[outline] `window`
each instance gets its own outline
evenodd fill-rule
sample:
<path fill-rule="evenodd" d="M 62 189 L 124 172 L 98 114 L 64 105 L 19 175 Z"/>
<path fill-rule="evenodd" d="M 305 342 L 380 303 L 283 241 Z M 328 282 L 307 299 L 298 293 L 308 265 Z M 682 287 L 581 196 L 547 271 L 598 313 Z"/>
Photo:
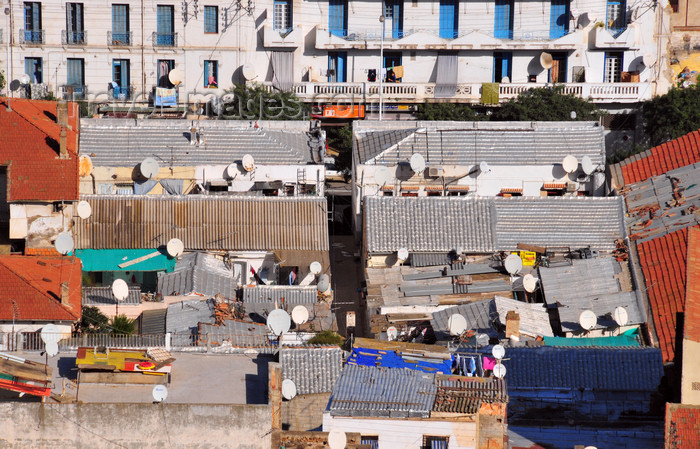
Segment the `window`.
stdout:
<path fill-rule="evenodd" d="M 377 436 L 368 436 L 362 435 L 360 444 L 365 445 L 369 445 L 371 449 L 379 449 L 379 437 Z"/>
<path fill-rule="evenodd" d="M 423 449 L 448 449 L 449 436 L 423 436 Z"/>
<path fill-rule="evenodd" d="M 72 86 L 84 86 L 84 59 L 68 58 L 67 61 L 67 85 Z"/>
<path fill-rule="evenodd" d="M 453 39 L 457 37 L 458 31 L 458 8 L 459 4 L 458 0 L 440 0 L 439 13 L 439 37 L 449 39 Z"/>
<path fill-rule="evenodd" d="M 604 78 L 605 83 L 620 82 L 622 62 L 623 58 L 622 52 L 605 52 Z"/>
<path fill-rule="evenodd" d="M 218 88 L 218 61 L 214 60 L 205 60 L 204 63 L 204 87 L 211 88 Z"/>
<path fill-rule="evenodd" d="M 29 78 L 31 83 L 43 83 L 43 77 L 42 58 L 34 57 L 26 57 L 25 60 L 25 73 Z"/>
<path fill-rule="evenodd" d="M 569 18 L 570 14 L 569 10 L 570 0 L 551 0 L 550 15 L 550 39 L 557 39 L 567 34 L 569 30 Z"/>
<path fill-rule="evenodd" d="M 399 39 L 403 37 L 403 0 L 384 0 L 384 8 L 385 26 L 389 32 L 387 37 L 394 39 Z"/>
<path fill-rule="evenodd" d="M 512 57 L 512 52 L 494 52 L 494 82 L 501 83 L 506 76 L 510 81 L 511 77 Z"/>
<path fill-rule="evenodd" d="M 175 64 L 175 60 L 158 60 L 157 64 L 158 64 L 157 70 L 158 74 L 158 87 L 168 88 L 172 88 L 173 86 L 168 77 L 171 70 L 174 69 Z"/>
<path fill-rule="evenodd" d="M 174 7 L 171 5 L 157 5 L 157 35 L 156 44 L 162 46 L 172 46 L 175 44 L 174 39 Z"/>
<path fill-rule="evenodd" d="M 384 52 L 384 66 L 383 68 L 387 70 L 385 81 L 390 82 L 401 82 L 401 78 L 396 77 L 393 68 L 398 66 L 402 66 L 402 52 Z M 389 75 L 393 74 L 393 80 Z"/>
<path fill-rule="evenodd" d="M 28 43 L 43 43 L 42 17 L 41 12 L 41 2 L 25 2 L 24 5 L 25 22 L 24 41 Z"/>
<path fill-rule="evenodd" d="M 495 7 L 494 37 L 502 39 L 513 39 L 513 29 L 514 7 L 513 0 L 496 0 Z"/>
<path fill-rule="evenodd" d="M 292 7 L 291 0 L 275 0 L 273 8 L 273 24 L 274 30 L 279 32 L 282 34 L 286 34 L 292 30 Z"/>
<path fill-rule="evenodd" d="M 347 0 L 329 0 L 329 30 L 331 34 L 341 37 L 346 37 L 348 33 L 347 27 L 348 5 Z"/>
<path fill-rule="evenodd" d="M 115 59 L 113 62 L 113 82 L 112 86 L 114 99 L 127 100 L 130 96 L 130 61 L 127 59 Z"/>
<path fill-rule="evenodd" d="M 85 39 L 84 20 L 83 7 L 83 3 L 66 3 L 66 30 L 64 44 L 85 44 Z"/>
<path fill-rule="evenodd" d="M 204 6 L 204 33 L 218 33 L 218 6 Z"/>
<path fill-rule="evenodd" d="M 616 37 L 624 31 L 626 27 L 626 22 L 625 11 L 626 5 L 624 0 L 607 0 L 606 17 L 606 29 L 610 30 L 615 37 Z"/>
<path fill-rule="evenodd" d="M 130 33 L 129 10 L 129 5 L 125 4 L 112 4 L 112 45 L 131 45 Z"/>
<path fill-rule="evenodd" d="M 566 78 L 567 72 L 567 53 L 558 53 L 552 52 L 552 58 L 553 62 L 552 66 L 548 71 L 548 82 L 553 83 L 563 83 L 567 82 Z"/>
<path fill-rule="evenodd" d="M 328 82 L 346 82 L 346 70 L 347 52 L 329 52 L 328 57 Z"/>

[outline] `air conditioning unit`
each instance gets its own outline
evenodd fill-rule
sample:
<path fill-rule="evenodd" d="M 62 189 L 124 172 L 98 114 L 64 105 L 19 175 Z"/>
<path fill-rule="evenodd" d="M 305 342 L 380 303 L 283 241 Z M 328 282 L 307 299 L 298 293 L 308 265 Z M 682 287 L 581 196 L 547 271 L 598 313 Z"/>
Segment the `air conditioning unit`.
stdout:
<path fill-rule="evenodd" d="M 444 175 L 444 169 L 441 167 L 429 167 L 428 170 L 428 176 L 431 177 L 440 177 Z"/>
<path fill-rule="evenodd" d="M 578 188 L 578 184 L 575 182 L 567 182 L 566 189 L 567 192 L 576 192 Z"/>

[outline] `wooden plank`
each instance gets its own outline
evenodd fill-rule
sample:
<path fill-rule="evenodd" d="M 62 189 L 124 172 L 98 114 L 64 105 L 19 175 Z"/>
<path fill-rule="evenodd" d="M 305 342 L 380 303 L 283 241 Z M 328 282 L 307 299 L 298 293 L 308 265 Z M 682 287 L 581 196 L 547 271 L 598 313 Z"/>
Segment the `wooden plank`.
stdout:
<path fill-rule="evenodd" d="M 43 364 L 27 361 L 21 363 L 6 359 L 0 357 L 0 372 L 22 379 L 43 382 L 51 381 L 52 377 L 52 368 Z"/>
<path fill-rule="evenodd" d="M 544 247 L 533 245 L 521 243 L 517 243 L 517 249 L 523 250 L 526 251 L 530 251 L 538 253 L 543 254 L 546 252 L 546 248 Z"/>
<path fill-rule="evenodd" d="M 134 265 L 149 259 L 156 257 L 162 253 L 158 251 L 154 251 L 156 252 L 150 253 L 148 254 L 132 260 L 119 264 L 118 267 L 123 268 L 130 267 L 128 266 Z"/>

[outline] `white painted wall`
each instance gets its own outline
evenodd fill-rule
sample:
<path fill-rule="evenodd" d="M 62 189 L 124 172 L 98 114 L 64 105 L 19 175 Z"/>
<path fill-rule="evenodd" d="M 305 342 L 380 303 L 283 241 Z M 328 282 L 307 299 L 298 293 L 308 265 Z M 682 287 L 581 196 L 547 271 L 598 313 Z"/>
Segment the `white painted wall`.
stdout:
<path fill-rule="evenodd" d="M 195 166 L 195 181 L 205 184 L 210 181 L 230 181 L 231 191 L 238 192 L 246 192 L 252 189 L 256 182 L 268 182 L 279 181 L 296 184 L 298 179 L 299 170 L 304 170 L 306 184 L 317 185 L 316 194 L 322 196 L 324 191 L 325 167 L 320 165 L 256 165 L 255 170 L 251 172 L 243 172 L 238 166 L 231 174 L 228 169 L 228 165 Z"/>

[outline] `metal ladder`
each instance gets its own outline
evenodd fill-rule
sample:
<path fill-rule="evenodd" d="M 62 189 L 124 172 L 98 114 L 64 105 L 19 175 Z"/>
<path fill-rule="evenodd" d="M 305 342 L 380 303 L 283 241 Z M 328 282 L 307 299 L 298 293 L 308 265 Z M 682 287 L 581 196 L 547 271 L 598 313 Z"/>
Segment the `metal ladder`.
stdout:
<path fill-rule="evenodd" d="M 303 169 L 297 169 L 297 195 L 300 195 L 302 192 L 302 187 L 303 185 L 305 189 L 306 179 L 306 173 L 305 169 L 301 168 Z"/>

